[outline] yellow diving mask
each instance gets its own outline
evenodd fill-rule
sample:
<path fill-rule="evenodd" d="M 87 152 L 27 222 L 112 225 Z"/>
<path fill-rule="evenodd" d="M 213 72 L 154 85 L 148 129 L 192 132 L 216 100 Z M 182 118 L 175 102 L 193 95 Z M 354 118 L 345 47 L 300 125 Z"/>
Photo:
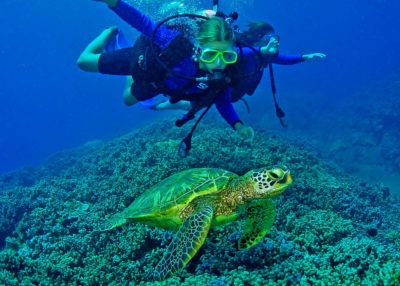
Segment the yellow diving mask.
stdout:
<path fill-rule="evenodd" d="M 232 64 L 236 62 L 238 56 L 236 52 L 231 50 L 222 51 L 213 49 L 206 49 L 202 51 L 201 55 L 200 60 L 205 63 L 211 63 L 213 62 L 220 56 L 222 60 L 225 64 Z"/>

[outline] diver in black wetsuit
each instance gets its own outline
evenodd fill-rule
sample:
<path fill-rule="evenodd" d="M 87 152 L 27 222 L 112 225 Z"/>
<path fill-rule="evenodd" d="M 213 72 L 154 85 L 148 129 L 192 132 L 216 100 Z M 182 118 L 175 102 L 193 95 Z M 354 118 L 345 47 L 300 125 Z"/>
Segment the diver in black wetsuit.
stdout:
<path fill-rule="evenodd" d="M 193 106 L 199 109 L 208 105 L 209 101 L 208 94 L 217 90 L 218 94 L 212 98 L 219 112 L 227 122 L 245 138 L 251 141 L 254 133 L 251 127 L 245 126 L 236 113 L 231 102 L 231 90 L 232 78 L 238 73 L 235 69 L 239 62 L 245 62 L 247 66 L 256 67 L 259 60 L 253 50 L 249 48 L 242 48 L 239 53 L 239 48 L 235 46 L 235 36 L 230 26 L 221 17 L 215 17 L 203 23 L 196 38 L 199 44 L 199 55 L 193 54 L 193 50 L 180 50 L 176 40 L 181 33 L 162 25 L 153 36 L 154 41 L 162 51 L 171 56 L 181 55 L 179 59 L 172 67 L 169 75 L 144 86 L 139 79 L 146 71 L 142 69 L 140 57 L 133 48 L 122 49 L 106 53 L 101 53 L 105 46 L 115 35 L 116 29 L 108 29 L 89 44 L 78 59 L 78 66 L 83 70 L 110 74 L 125 75 L 132 75 L 134 82 L 131 90 L 130 99 L 133 103 L 149 99 L 159 94 L 165 94 L 170 95 L 172 101 L 189 100 Z M 121 0 L 101 0 L 109 5 L 112 10 L 147 37 L 151 38 L 156 26 L 149 18 L 133 7 Z M 195 82 L 176 76 L 176 72 L 192 78 L 213 78 L 226 82 L 217 88 L 209 81 L 203 81 Z M 267 47 L 261 47 L 259 50 L 262 55 L 267 53 Z M 230 72 L 231 78 L 226 76 Z"/>

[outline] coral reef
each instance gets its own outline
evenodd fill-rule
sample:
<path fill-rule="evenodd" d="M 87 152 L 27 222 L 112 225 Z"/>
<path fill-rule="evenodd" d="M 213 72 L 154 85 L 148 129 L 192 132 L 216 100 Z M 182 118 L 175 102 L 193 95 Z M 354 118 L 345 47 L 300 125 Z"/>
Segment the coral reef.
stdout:
<path fill-rule="evenodd" d="M 193 148 L 188 158 L 180 159 L 176 149 L 190 127 L 171 128 L 171 120 L 158 121 L 107 142 L 93 142 L 79 148 L 56 154 L 29 172 L 25 168 L 0 178 L 0 284 L 13 285 L 214 285 L 398 285 L 400 277 L 399 212 L 400 202 L 385 188 L 373 181 L 365 182 L 326 163 L 316 154 L 269 133 L 257 131 L 253 145 L 247 145 L 230 129 L 216 125 L 214 118 L 208 117 L 198 128 L 193 139 Z M 99 231 L 106 219 L 125 208 L 139 195 L 154 184 L 176 172 L 195 167 L 217 167 L 243 174 L 251 169 L 285 163 L 290 169 L 295 182 L 286 192 L 275 200 L 277 207 L 277 217 L 271 232 L 256 246 L 246 251 L 237 251 L 237 241 L 241 234 L 243 222 L 239 221 L 211 230 L 204 245 L 184 270 L 166 281 L 156 282 L 152 280 L 152 273 L 173 233 L 134 223 L 106 232 Z"/>
<path fill-rule="evenodd" d="M 336 89 L 332 92 L 339 94 L 301 94 L 295 90 L 289 99 L 285 98 L 287 102 L 296 102 L 286 107 L 289 118 L 289 124 L 291 128 L 280 130 L 273 112 L 264 112 L 263 118 L 259 118 L 260 112 L 256 112 L 246 118 L 246 122 L 251 122 L 251 126 L 256 126 L 260 129 L 273 130 L 278 133 L 284 133 L 298 142 L 303 141 L 312 148 L 318 148 L 326 160 L 331 160 L 347 171 L 356 173 L 359 178 L 363 177 L 379 181 L 395 190 L 400 194 L 400 143 L 400 131 L 399 127 L 400 117 L 400 98 L 398 92 L 400 88 L 400 73 L 389 75 L 385 75 L 384 79 L 368 82 L 363 86 L 357 86 L 357 90 L 349 92 Z"/>

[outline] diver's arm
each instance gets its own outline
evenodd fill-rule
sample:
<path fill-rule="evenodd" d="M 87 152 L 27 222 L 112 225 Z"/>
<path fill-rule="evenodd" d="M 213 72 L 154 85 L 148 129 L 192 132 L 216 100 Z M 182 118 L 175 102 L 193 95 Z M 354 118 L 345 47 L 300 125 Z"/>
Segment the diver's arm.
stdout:
<path fill-rule="evenodd" d="M 155 25 L 152 20 L 133 6 L 125 2 L 126 1 L 118 0 L 116 7 L 110 7 L 118 16 L 134 28 L 149 37 L 150 37 L 155 27 Z"/>
<path fill-rule="evenodd" d="M 117 15 L 134 28 L 145 35 L 150 38 L 156 26 L 156 24 L 147 16 L 128 3 L 122 0 L 95 0 L 100 1 L 107 3 L 109 6 Z M 178 35 L 178 32 L 172 30 L 165 27 L 166 26 L 161 26 L 157 31 L 154 39 L 156 43 L 163 47 L 164 47 L 173 39 Z"/>
<path fill-rule="evenodd" d="M 292 65 L 303 62 L 304 60 L 302 55 L 285 55 L 278 53 L 277 55 L 270 57 L 268 57 L 267 61 L 275 64 L 286 65 Z"/>
<path fill-rule="evenodd" d="M 315 58 L 325 58 L 326 56 L 325 54 L 321 53 L 317 53 L 298 55 L 285 55 L 278 53 L 277 55 L 271 58 L 271 62 L 274 63 L 284 65 L 291 65 L 306 61 L 307 60 L 311 60 Z"/>
<path fill-rule="evenodd" d="M 215 103 L 217 109 L 224 119 L 232 126 L 234 130 L 238 131 L 240 135 L 250 142 L 253 140 L 254 132 L 252 128 L 248 126 L 244 126 L 243 122 L 239 118 L 231 102 L 231 95 L 230 97 L 231 89 L 227 87 L 221 96 L 219 96 Z"/>
<path fill-rule="evenodd" d="M 92 72 L 99 72 L 98 65 L 99 59 L 102 52 L 105 47 L 118 31 L 117 27 L 112 27 L 107 29 L 106 29 L 98 36 L 91 42 L 88 45 L 81 54 L 77 60 L 77 64 L 79 68 L 85 71 Z"/>
<path fill-rule="evenodd" d="M 279 53 L 275 56 L 271 57 L 269 57 L 269 61 L 276 64 L 285 65 L 291 65 L 303 62 L 307 60 L 310 60 L 314 58 L 325 58 L 326 56 L 325 54 L 321 53 L 316 53 L 300 55 L 284 55 Z"/>
<path fill-rule="evenodd" d="M 240 119 L 235 110 L 231 102 L 230 97 L 230 88 L 227 88 L 217 99 L 215 103 L 217 109 L 222 116 L 226 121 L 229 124 L 233 127 L 236 122 L 240 121 Z"/>

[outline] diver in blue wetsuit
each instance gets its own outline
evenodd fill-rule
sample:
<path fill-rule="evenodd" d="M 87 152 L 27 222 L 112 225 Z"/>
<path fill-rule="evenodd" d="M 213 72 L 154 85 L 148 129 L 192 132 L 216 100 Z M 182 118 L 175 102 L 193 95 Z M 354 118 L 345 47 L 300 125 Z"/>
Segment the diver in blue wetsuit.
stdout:
<path fill-rule="evenodd" d="M 274 28 L 266 22 L 252 22 L 248 24 L 249 29 L 237 34 L 239 42 L 252 46 L 265 46 L 265 51 L 263 54 L 263 68 L 267 67 L 271 64 L 287 65 L 291 65 L 315 58 L 323 58 L 326 56 L 321 53 L 316 53 L 300 55 L 284 55 L 279 52 L 279 36 L 275 34 Z M 263 69 L 259 69 L 259 73 L 241 80 L 232 86 L 231 101 L 234 102 L 242 98 L 245 94 L 252 95 L 259 84 L 263 74 Z M 163 96 L 157 96 L 141 102 L 142 105 L 150 109 L 158 110 L 169 109 L 177 109 L 190 110 L 190 102 L 182 100 L 172 105 L 168 98 Z M 133 82 L 132 78 L 128 77 L 124 94 L 125 104 L 132 105 L 131 97 L 131 86 Z M 135 20 L 130 18 L 136 14 L 129 15 L 130 9 L 125 8 L 122 16 L 129 24 Z M 211 18 L 216 16 L 216 12 L 212 10 L 201 11 L 201 15 Z M 258 67 L 251 63 L 243 66 L 249 74 Z"/>
<path fill-rule="evenodd" d="M 159 48 L 161 57 L 175 58 L 169 74 L 165 76 L 162 70 L 158 73 L 151 70 L 150 78 L 145 66 L 146 60 L 142 53 L 137 53 L 141 49 L 129 48 L 103 53 L 102 51 L 107 44 L 117 34 L 117 29 L 107 29 L 88 45 L 78 59 L 78 66 L 82 69 L 88 71 L 120 75 L 131 75 L 134 80 L 129 100 L 134 103 L 152 98 L 160 93 L 170 95 L 172 103 L 182 100 L 190 101 L 193 108 L 199 109 L 210 104 L 210 94 L 217 93 L 211 97 L 219 112 L 228 123 L 244 137 L 251 140 L 254 133 L 251 127 L 242 124 L 231 103 L 231 89 L 226 78 L 225 74 L 235 75 L 238 59 L 254 66 L 257 60 L 253 51 L 248 48 L 242 48 L 239 54 L 235 43 L 235 36 L 230 26 L 222 19 L 218 17 L 204 21 L 196 38 L 200 45 L 198 50 L 192 43 L 188 52 L 188 48 L 180 49 L 183 43 L 179 40 L 180 33 L 163 25 L 155 32 L 156 25 L 147 17 L 133 7 L 121 0 L 100 0 L 105 3 L 121 17 L 149 39 L 154 31 L 153 39 Z M 212 81 L 194 82 L 184 78 L 176 76 L 176 73 L 182 74 L 189 78 L 211 78 L 220 83 L 222 78 L 225 83 L 216 87 Z M 157 78 L 145 86 L 141 78 L 147 75 L 147 80 Z M 262 47 L 259 52 L 266 53 L 266 48 Z"/>
<path fill-rule="evenodd" d="M 245 126 L 236 113 L 231 103 L 229 86 L 214 87 L 208 82 L 192 82 L 176 76 L 172 74 L 155 80 L 150 84 L 144 85 L 140 79 L 147 72 L 143 67 L 146 59 L 137 54 L 138 49 L 128 48 L 105 53 L 101 52 L 106 44 L 115 36 L 117 29 L 106 29 L 96 39 L 89 44 L 78 59 L 78 66 L 83 70 L 108 74 L 125 75 L 131 75 L 134 80 L 132 87 L 130 100 L 134 102 L 146 100 L 160 94 L 169 94 L 175 101 L 187 100 L 200 108 L 205 106 L 203 100 L 207 98 L 207 92 L 218 90 L 218 95 L 214 102 L 219 112 L 228 123 L 244 137 L 251 140 L 254 133 L 251 127 Z M 157 31 L 154 37 L 155 42 L 168 57 L 176 56 L 180 57 L 174 65 L 171 70 L 189 77 L 203 78 L 209 75 L 220 75 L 226 70 L 227 66 L 235 63 L 238 57 L 235 47 L 235 36 L 229 25 L 219 17 L 204 22 L 201 27 L 197 39 L 200 44 L 201 54 L 198 62 L 193 59 L 193 49 L 179 50 L 180 41 L 173 42 L 179 37 L 179 32 L 162 25 Z M 123 1 L 113 0 L 102 0 L 121 17 L 147 37 L 151 37 L 156 25 L 145 15 Z M 158 77 L 161 75 L 153 71 L 150 77 Z M 247 51 L 248 55 L 253 52 Z M 173 50 L 171 46 L 177 49 Z"/>
<path fill-rule="evenodd" d="M 248 24 L 249 29 L 240 33 L 238 36 L 238 40 L 252 46 L 268 46 L 268 53 L 263 53 L 263 68 L 267 67 L 271 64 L 288 65 L 292 65 L 316 58 L 325 58 L 326 54 L 320 53 L 286 55 L 279 52 L 280 43 L 279 42 L 279 36 L 275 32 L 274 28 L 270 24 L 263 22 L 252 22 Z M 255 76 L 247 78 L 239 82 L 232 90 L 231 96 L 232 102 L 236 102 L 245 95 L 252 95 L 255 91 L 261 81 L 264 69 L 261 69 Z"/>

